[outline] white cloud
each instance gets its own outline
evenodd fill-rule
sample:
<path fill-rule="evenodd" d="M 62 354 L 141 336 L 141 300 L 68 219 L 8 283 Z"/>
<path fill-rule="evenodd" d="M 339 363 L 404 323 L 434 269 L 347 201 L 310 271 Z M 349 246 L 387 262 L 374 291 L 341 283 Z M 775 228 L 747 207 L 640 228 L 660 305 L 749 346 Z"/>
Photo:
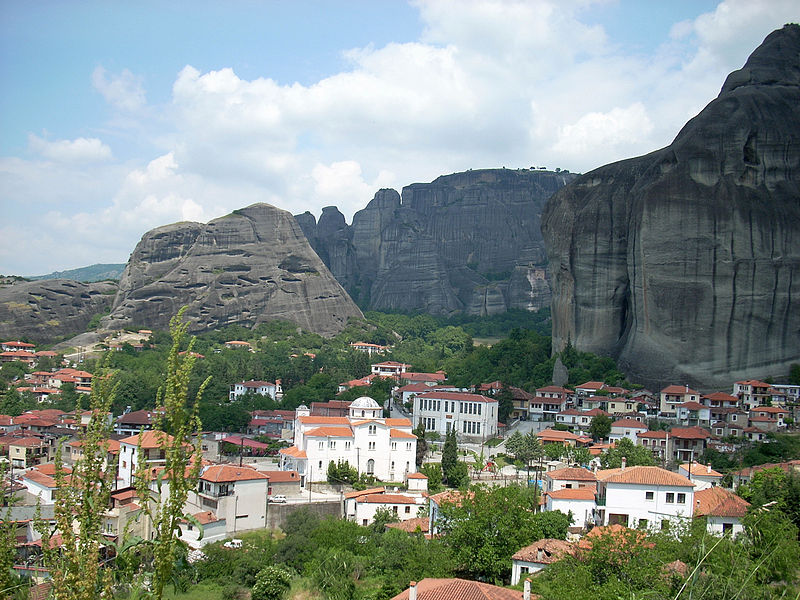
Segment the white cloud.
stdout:
<path fill-rule="evenodd" d="M 124 69 L 117 75 L 111 74 L 107 76 L 107 71 L 101 66 L 97 66 L 92 73 L 92 83 L 94 87 L 105 99 L 108 103 L 121 110 L 133 112 L 145 106 L 146 100 L 142 77 L 134 75 L 130 70 Z"/>
<path fill-rule="evenodd" d="M 96 138 L 79 138 L 72 140 L 60 140 L 50 141 L 39 137 L 33 134 L 28 134 L 29 149 L 47 159 L 59 162 L 78 163 L 105 161 L 112 159 L 112 153 L 110 148 L 100 140 Z"/>
<path fill-rule="evenodd" d="M 544 165 L 584 172 L 615 160 L 648 152 L 669 143 L 685 122 L 717 94 L 728 72 L 739 67 L 768 32 L 796 17 L 795 1 L 724 0 L 713 12 L 674 25 L 668 39 L 653 54 L 628 54 L 597 24 L 586 21 L 588 0 L 421 0 L 415 3 L 425 30 L 417 41 L 349 49 L 343 52 L 347 68 L 308 85 L 279 83 L 268 74 L 245 80 L 230 67 L 204 72 L 187 65 L 174 79 L 171 102 L 164 106 L 147 106 L 142 78 L 127 70 L 111 75 L 99 66 L 92 76 L 95 87 L 121 114 L 107 127 L 152 150 L 134 164 L 115 164 L 110 149 L 97 138 L 51 141 L 31 135 L 30 148 L 48 161 L 0 160 L 0 184 L 7 193 L 2 210 L 31 211 L 18 229 L 37 241 L 43 265 L 63 247 L 76 248 L 74 266 L 95 247 L 106 259 L 109 247 L 126 257 L 146 229 L 178 220 L 208 220 L 260 200 L 296 214 L 308 210 L 318 215 L 322 206 L 336 204 L 349 220 L 382 187 L 396 187 L 471 168 Z M 42 214 L 50 237 L 40 235 Z"/>

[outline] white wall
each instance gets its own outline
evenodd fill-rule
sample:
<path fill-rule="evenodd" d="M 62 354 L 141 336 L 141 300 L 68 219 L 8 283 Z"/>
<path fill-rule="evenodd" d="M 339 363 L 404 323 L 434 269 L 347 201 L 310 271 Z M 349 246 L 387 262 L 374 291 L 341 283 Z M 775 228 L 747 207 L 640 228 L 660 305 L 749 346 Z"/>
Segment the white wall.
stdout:
<path fill-rule="evenodd" d="M 598 510 L 605 510 L 603 525 L 608 525 L 610 514 L 628 514 L 628 526 L 634 528 L 638 526 L 640 519 L 646 519 L 649 527 L 660 528 L 662 520 L 683 517 L 692 517 L 694 503 L 693 488 L 689 487 L 665 486 L 654 486 L 638 484 L 628 484 L 606 483 L 606 506 L 598 506 Z M 674 494 L 674 502 L 668 504 L 666 496 L 670 493 Z M 678 494 L 685 494 L 684 503 L 678 503 Z M 653 492 L 653 500 L 647 500 L 645 492 Z"/>

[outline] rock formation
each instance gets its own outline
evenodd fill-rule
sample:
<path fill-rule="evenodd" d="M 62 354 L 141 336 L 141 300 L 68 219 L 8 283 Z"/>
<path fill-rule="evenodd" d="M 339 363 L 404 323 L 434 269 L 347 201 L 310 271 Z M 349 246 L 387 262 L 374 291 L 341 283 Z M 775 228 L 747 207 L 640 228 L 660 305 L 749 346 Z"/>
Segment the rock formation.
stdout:
<path fill-rule="evenodd" d="M 576 348 L 614 356 L 633 379 L 648 383 L 682 383 L 726 386 L 734 379 L 788 374 L 790 363 L 800 361 L 800 26 L 790 24 L 768 36 L 742 69 L 729 75 L 718 97 L 684 127 L 670 146 L 647 155 L 608 165 L 585 174 L 550 199 L 543 214 L 543 232 L 548 251 L 553 298 L 553 347 L 559 351 L 570 339 Z"/>
<path fill-rule="evenodd" d="M 117 288 L 116 284 L 105 282 L 87 284 L 65 279 L 51 279 L 29 282 L 21 282 L 0 288 L 0 329 L 5 340 L 28 338 L 39 343 L 49 343 L 79 331 L 84 331 L 93 317 L 108 312 L 112 305 Z"/>
<path fill-rule="evenodd" d="M 310 246 L 298 224 L 290 214 L 266 204 L 256 204 L 205 224 L 184 222 L 157 228 L 145 234 L 134 251 L 123 274 L 112 312 L 103 322 L 103 326 L 110 329 L 133 324 L 155 328 L 166 328 L 171 317 L 184 305 L 189 305 L 188 315 L 194 330 L 212 329 L 234 323 L 251 326 L 272 319 L 282 319 L 294 322 L 304 329 L 324 335 L 331 335 L 343 330 L 349 317 L 360 317 L 361 313 Z"/>
<path fill-rule="evenodd" d="M 484 315 L 506 311 L 510 308 L 537 309 L 550 304 L 550 293 L 545 274 L 546 259 L 539 221 L 544 202 L 557 190 L 576 176 L 566 172 L 495 169 L 476 170 L 440 177 L 430 184 L 414 184 L 403 188 L 402 197 L 393 189 L 380 190 L 366 208 L 354 214 L 352 226 L 348 228 L 341 213 L 333 207 L 326 207 L 317 225 L 309 213 L 298 217 L 314 248 L 336 277 L 363 307 L 392 311 L 420 311 L 436 314 L 466 313 Z"/>

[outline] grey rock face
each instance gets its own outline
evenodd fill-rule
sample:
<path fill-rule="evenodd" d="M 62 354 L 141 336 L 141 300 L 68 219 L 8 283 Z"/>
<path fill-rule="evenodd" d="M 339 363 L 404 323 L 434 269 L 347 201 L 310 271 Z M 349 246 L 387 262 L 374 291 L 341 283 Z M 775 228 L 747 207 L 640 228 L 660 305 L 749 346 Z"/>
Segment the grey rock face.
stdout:
<path fill-rule="evenodd" d="M 111 308 L 117 289 L 116 284 L 107 282 L 85 283 L 64 279 L 51 279 L 29 282 L 24 282 L 0 288 L 0 329 L 5 339 L 15 339 L 25 337 L 40 343 L 48 343 L 86 329 L 93 316 L 107 312 Z"/>
<path fill-rule="evenodd" d="M 285 319 L 296 323 L 304 329 L 329 336 L 342 330 L 350 316 L 360 317 L 361 313 L 311 248 L 296 220 L 288 213 L 266 204 L 256 204 L 207 223 L 178 223 L 157 228 L 145 234 L 135 249 L 123 274 L 112 312 L 102 324 L 110 329 L 133 324 L 164 329 L 172 316 L 184 305 L 189 305 L 188 316 L 194 330 L 212 329 L 234 323 L 252 326 L 271 319 Z"/>
<path fill-rule="evenodd" d="M 328 217 L 325 210 L 313 233 L 315 248 L 337 278 L 362 306 L 380 310 L 421 311 L 436 314 L 466 313 L 480 315 L 503 312 L 511 308 L 538 309 L 550 303 L 550 292 L 546 277 L 546 259 L 539 221 L 544 202 L 558 189 L 574 178 L 572 174 L 541 171 L 495 169 L 471 171 L 440 177 L 430 184 L 414 184 L 404 188 L 402 198 L 395 190 L 380 190 L 366 208 L 356 213 L 348 234 L 337 210 Z"/>
<path fill-rule="evenodd" d="M 570 339 L 576 348 L 615 356 L 632 377 L 646 383 L 676 382 L 711 386 L 726 385 L 738 378 L 787 375 L 790 363 L 800 360 L 800 26 L 789 25 L 769 35 L 743 68 L 729 75 L 719 96 L 684 127 L 670 146 L 650 154 L 602 167 L 583 176 L 552 197 L 545 208 L 542 228 L 548 249 L 553 298 L 553 348 L 560 351 Z"/>

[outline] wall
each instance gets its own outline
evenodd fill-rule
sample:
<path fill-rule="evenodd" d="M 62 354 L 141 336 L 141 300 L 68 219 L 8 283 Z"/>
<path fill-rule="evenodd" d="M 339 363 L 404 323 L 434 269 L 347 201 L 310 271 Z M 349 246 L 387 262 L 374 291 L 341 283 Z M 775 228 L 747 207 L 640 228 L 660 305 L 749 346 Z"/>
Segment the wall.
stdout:
<path fill-rule="evenodd" d="M 338 500 L 334 501 L 327 501 L 299 503 L 279 504 L 269 503 L 267 513 L 267 527 L 271 529 L 283 528 L 287 519 L 288 515 L 297 510 L 305 508 L 318 515 L 323 518 L 330 516 L 337 518 L 342 518 L 343 512 L 341 501 Z"/>

